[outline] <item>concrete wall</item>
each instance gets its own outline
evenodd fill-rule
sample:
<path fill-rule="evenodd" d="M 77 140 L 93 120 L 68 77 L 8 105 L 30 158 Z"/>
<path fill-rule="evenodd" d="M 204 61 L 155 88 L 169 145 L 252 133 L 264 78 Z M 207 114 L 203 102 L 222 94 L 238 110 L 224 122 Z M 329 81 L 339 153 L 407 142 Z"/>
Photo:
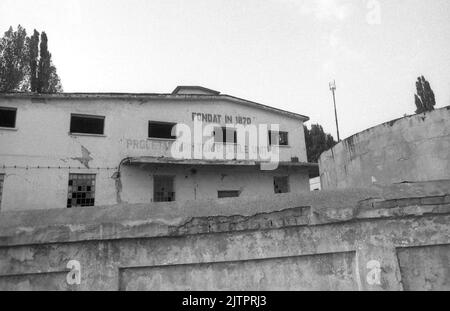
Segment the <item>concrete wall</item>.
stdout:
<path fill-rule="evenodd" d="M 387 185 L 407 181 L 424 181 L 450 179 L 450 106 L 423 114 L 415 115 L 392 121 L 369 129 L 353 136 L 343 141 L 330 150 L 323 153 L 320 158 L 319 163 L 322 188 L 327 189 L 354 187 L 363 187 L 375 184 Z"/>
<path fill-rule="evenodd" d="M 148 120 L 183 123 L 193 127 L 192 113 L 222 114 L 221 125 L 225 125 L 223 115 L 250 117 L 252 124 L 280 124 L 280 130 L 289 132 L 289 146 L 280 148 L 280 161 L 291 161 L 291 157 L 297 157 L 300 162 L 307 162 L 302 120 L 280 113 L 223 99 L 195 99 L 195 96 L 179 95 L 186 100 L 172 96 L 170 100 L 162 96 L 153 96 L 149 99 L 137 99 L 132 96 L 121 98 L 88 97 L 48 98 L 36 101 L 30 97 L 18 98 L 0 97 L 0 107 L 17 107 L 16 129 L 0 128 L 0 174 L 5 174 L 3 194 L 1 210 L 65 208 L 67 199 L 68 177 L 70 173 L 83 173 L 96 174 L 96 205 L 108 205 L 120 203 L 115 176 L 120 162 L 123 158 L 144 156 L 161 157 L 171 157 L 170 150 L 173 140 L 148 139 Z M 105 116 L 105 135 L 79 135 L 69 134 L 71 113 Z M 124 201 L 132 203 L 142 203 L 142 198 L 153 194 L 153 189 L 144 187 L 144 183 L 151 184 L 145 172 L 138 172 L 132 186 L 141 182 L 141 194 L 125 193 L 131 186 L 122 182 Z M 248 194 L 253 187 L 247 181 L 258 182 L 259 178 L 266 181 L 264 176 L 260 171 L 243 169 L 242 179 L 235 186 L 246 189 L 242 192 Z M 201 181 L 213 192 L 198 197 L 208 198 L 216 194 L 222 184 L 215 181 L 222 175 L 231 171 L 225 168 L 216 170 L 217 174 L 209 179 Z M 290 175 L 301 174 L 292 178 L 302 180 L 307 176 L 307 171 L 291 170 Z M 269 188 L 260 189 L 265 192 L 273 190 L 272 183 Z M 252 192 L 255 197 L 261 192 Z M 191 198 L 194 194 L 190 193 L 186 198 Z M 298 182 L 292 188 L 297 189 Z"/>
<path fill-rule="evenodd" d="M 316 191 L 321 190 L 321 186 L 320 177 L 314 177 L 316 178 L 311 178 L 310 181 L 310 190 L 312 191 Z"/>
<path fill-rule="evenodd" d="M 450 181 L 443 182 L 404 184 L 384 188 L 318 192 L 301 195 L 285 195 L 256 199 L 235 199 L 179 202 L 100 208 L 0 212 L 0 290 L 268 290 L 450 290 L 450 268 L 448 264 L 450 252 Z M 81 266 L 68 266 L 75 259 Z M 76 276 L 80 272 L 79 284 Z"/>
<path fill-rule="evenodd" d="M 270 194 L 274 194 L 274 176 L 288 176 L 290 192 L 297 193 L 302 193 L 309 192 L 309 183 L 308 172 L 297 168 L 288 168 L 284 167 L 274 171 L 260 171 L 258 167 L 233 167 L 213 166 L 195 167 L 195 170 L 189 166 L 151 165 L 129 165 L 123 167 L 121 174 L 122 185 L 120 193 L 120 201 L 123 203 L 147 203 L 153 201 L 153 179 L 155 175 L 161 175 L 174 176 L 174 186 L 176 190 L 176 199 L 189 200 L 216 199 L 218 196 L 218 191 L 240 191 L 240 197 L 251 197 L 266 196 Z"/>

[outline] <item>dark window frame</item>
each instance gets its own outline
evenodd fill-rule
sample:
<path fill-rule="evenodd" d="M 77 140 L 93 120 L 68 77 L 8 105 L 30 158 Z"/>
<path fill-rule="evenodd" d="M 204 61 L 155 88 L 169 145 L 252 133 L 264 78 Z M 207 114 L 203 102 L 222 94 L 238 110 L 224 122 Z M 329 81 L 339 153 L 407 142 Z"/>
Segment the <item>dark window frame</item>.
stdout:
<path fill-rule="evenodd" d="M 218 190 L 218 197 L 219 199 L 224 198 L 233 198 L 240 197 L 241 191 L 237 190 Z M 236 195 L 233 195 L 234 194 Z"/>
<path fill-rule="evenodd" d="M 84 114 L 72 113 L 70 116 L 69 134 L 74 135 L 89 135 L 104 136 L 105 134 L 105 124 L 106 118 L 105 116 Z M 101 133 L 96 133 L 85 131 L 73 131 L 73 117 L 77 118 L 94 119 L 101 120 L 102 124 Z"/>
<path fill-rule="evenodd" d="M 286 131 L 275 131 L 269 130 L 268 133 L 268 138 L 269 146 L 289 146 L 289 133 Z M 272 136 L 271 134 L 272 132 L 277 133 L 276 136 L 277 138 L 278 136 L 278 143 L 276 143 L 276 144 L 272 142 Z M 281 140 L 282 140 L 281 134 L 285 135 L 285 141 L 282 142 Z"/>
<path fill-rule="evenodd" d="M 175 175 L 153 175 L 153 202 L 161 203 L 162 202 L 172 202 L 176 201 L 175 181 L 176 177 Z M 164 181 L 170 180 L 171 184 L 171 186 L 169 190 L 173 190 L 171 191 L 163 191 L 165 192 L 158 191 L 157 180 L 160 179 Z"/>
<path fill-rule="evenodd" d="M 0 173 L 0 210 L 2 205 L 3 193 L 4 185 L 6 174 L 2 173 Z"/>
<path fill-rule="evenodd" d="M 171 122 L 159 121 L 155 121 L 149 120 L 148 123 L 148 138 L 151 139 L 157 139 L 172 140 L 176 140 L 176 136 L 172 136 L 172 131 L 173 127 L 177 125 L 177 123 Z M 159 135 L 161 136 L 165 136 L 163 137 L 151 136 L 151 125 L 153 124 L 157 126 L 170 126 L 170 134 L 168 135 Z"/>
<path fill-rule="evenodd" d="M 214 136 L 214 142 L 218 144 L 237 144 L 237 129 L 232 127 L 222 126 L 224 127 L 215 127 L 213 134 Z M 234 136 L 233 138 L 234 142 L 229 142 L 225 139 L 227 139 L 226 133 L 229 131 L 232 131 Z M 217 138 L 218 138 L 215 133 L 219 129 L 223 130 L 222 131 L 222 141 L 218 141 Z"/>
<path fill-rule="evenodd" d="M 97 174 L 93 173 L 69 173 L 68 182 L 68 192 L 66 208 L 70 208 L 89 207 L 95 206 L 96 182 Z M 74 183 L 74 180 L 86 180 L 86 182 Z M 84 176 L 84 178 L 80 178 L 80 176 Z M 78 177 L 74 178 L 75 174 Z M 78 189 L 74 189 L 75 186 Z"/>
<path fill-rule="evenodd" d="M 277 194 L 282 194 L 289 193 L 291 192 L 289 180 L 290 179 L 289 176 L 274 176 L 273 179 L 274 189 L 274 193 Z M 277 179 L 280 180 L 285 180 L 286 184 L 285 183 L 286 189 L 284 192 L 282 188 L 278 193 L 277 191 Z"/>
<path fill-rule="evenodd" d="M 14 113 L 14 117 L 13 126 L 4 125 L 0 125 L 0 128 L 15 129 L 17 124 L 17 108 L 15 107 L 0 107 L 0 110 L 9 111 L 13 111 Z"/>

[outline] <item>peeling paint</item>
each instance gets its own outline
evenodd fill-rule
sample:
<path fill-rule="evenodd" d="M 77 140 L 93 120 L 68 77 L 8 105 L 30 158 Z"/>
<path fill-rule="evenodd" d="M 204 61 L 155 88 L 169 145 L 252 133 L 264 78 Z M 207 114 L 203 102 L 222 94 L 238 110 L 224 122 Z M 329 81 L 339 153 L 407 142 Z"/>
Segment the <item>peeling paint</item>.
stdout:
<path fill-rule="evenodd" d="M 343 290 L 450 290 L 450 270 L 448 259 L 450 255 L 450 203 L 448 197 L 450 188 L 446 182 L 419 187 L 409 184 L 396 185 L 375 191 L 357 191 L 365 195 L 355 196 L 350 190 L 309 194 L 315 199 L 309 200 L 303 196 L 280 195 L 276 201 L 243 200 L 195 202 L 191 205 L 153 204 L 140 206 L 126 205 L 98 208 L 0 213 L 0 290 L 22 289 L 35 290 L 125 290 L 142 289 L 149 290 L 172 289 L 207 290 Z M 71 260 L 79 261 L 83 275 L 80 284 L 68 285 L 66 264 Z M 367 281 L 375 260 L 381 264 L 375 276 Z"/>
<path fill-rule="evenodd" d="M 89 155 L 91 155 L 90 151 L 82 145 L 81 146 L 81 157 L 75 157 L 70 159 L 75 160 L 77 160 L 87 168 L 90 168 L 88 163 L 94 159 Z"/>

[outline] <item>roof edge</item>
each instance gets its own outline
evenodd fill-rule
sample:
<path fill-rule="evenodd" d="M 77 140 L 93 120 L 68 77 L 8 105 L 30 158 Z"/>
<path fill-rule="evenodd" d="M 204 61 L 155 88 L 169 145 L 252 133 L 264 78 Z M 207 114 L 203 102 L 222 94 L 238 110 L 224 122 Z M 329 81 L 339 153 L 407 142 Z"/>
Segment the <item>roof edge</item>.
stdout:
<path fill-rule="evenodd" d="M 227 100 L 231 102 L 243 104 L 285 115 L 306 122 L 310 120 L 309 117 L 296 113 L 266 105 L 234 96 L 219 93 L 214 95 L 204 94 L 184 94 L 162 93 L 128 93 L 98 92 L 92 93 L 82 92 L 47 93 L 17 92 L 10 93 L 0 93 L 0 98 L 19 98 L 42 99 L 128 99 L 149 100 L 153 99 L 168 100 L 205 100 L 218 99 Z"/>
<path fill-rule="evenodd" d="M 183 85 L 181 86 L 177 86 L 173 91 L 171 94 L 176 95 L 190 95 L 188 94 L 178 94 L 179 91 L 183 89 L 190 89 L 203 91 L 210 94 L 207 95 L 219 95 L 220 93 L 219 91 L 213 90 L 205 87 L 199 86 L 191 86 Z M 201 95 L 199 94 L 191 94 L 194 95 Z"/>

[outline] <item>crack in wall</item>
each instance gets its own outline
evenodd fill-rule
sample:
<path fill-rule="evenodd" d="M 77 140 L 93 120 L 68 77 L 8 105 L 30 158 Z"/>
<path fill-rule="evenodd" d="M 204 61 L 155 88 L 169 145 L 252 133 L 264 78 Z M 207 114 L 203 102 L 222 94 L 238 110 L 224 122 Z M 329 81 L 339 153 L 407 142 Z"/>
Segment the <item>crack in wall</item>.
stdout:
<path fill-rule="evenodd" d="M 253 215 L 247 216 L 240 215 L 193 217 L 181 224 L 176 226 L 169 226 L 169 235 L 191 234 L 207 232 L 226 231 L 258 230 L 300 225 L 308 225 L 310 222 L 310 213 L 311 207 L 297 207 L 295 208 L 290 208 L 278 211 L 258 213 Z"/>

